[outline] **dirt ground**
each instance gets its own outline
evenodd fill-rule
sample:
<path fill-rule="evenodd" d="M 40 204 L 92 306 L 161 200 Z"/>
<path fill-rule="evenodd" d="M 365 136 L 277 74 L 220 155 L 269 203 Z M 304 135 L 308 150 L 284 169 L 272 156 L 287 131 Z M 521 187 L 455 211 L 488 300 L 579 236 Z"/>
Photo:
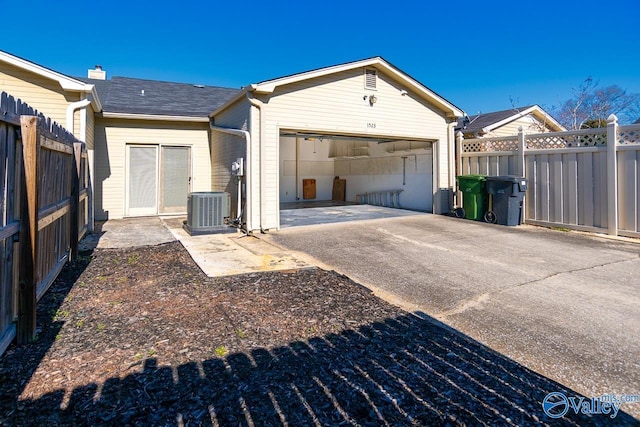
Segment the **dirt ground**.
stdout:
<path fill-rule="evenodd" d="M 512 425 L 545 424 L 589 425 L 637 425 L 637 420 L 621 413 L 614 421 L 605 415 L 586 417 L 570 413 L 556 421 L 543 414 L 541 403 L 549 392 L 576 394 L 461 335 L 437 325 L 434 321 L 407 313 L 375 297 L 369 290 L 334 272 L 315 269 L 206 278 L 177 241 L 158 246 L 86 252 L 77 263 L 69 264 L 38 305 L 38 335 L 36 343 L 10 347 L 0 359 L 0 425 L 343 425 Z"/>

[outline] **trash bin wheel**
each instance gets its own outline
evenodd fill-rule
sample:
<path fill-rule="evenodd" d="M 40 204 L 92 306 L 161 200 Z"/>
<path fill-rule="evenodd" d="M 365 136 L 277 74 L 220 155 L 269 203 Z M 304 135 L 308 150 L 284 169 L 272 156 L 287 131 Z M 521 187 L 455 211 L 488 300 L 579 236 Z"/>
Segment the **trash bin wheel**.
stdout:
<path fill-rule="evenodd" d="M 459 208 L 454 209 L 454 216 L 457 218 L 464 218 L 465 214 L 465 212 L 463 208 L 461 207 L 457 207 Z"/>
<path fill-rule="evenodd" d="M 497 217 L 494 211 L 490 210 L 484 214 L 484 218 L 483 216 L 485 222 L 495 224 L 497 223 Z"/>

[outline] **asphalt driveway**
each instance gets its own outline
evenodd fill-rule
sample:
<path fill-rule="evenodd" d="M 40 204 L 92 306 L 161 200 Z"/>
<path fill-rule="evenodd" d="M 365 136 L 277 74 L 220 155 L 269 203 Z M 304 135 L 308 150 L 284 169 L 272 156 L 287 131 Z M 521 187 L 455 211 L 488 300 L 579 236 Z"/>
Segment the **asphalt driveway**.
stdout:
<path fill-rule="evenodd" d="M 570 232 L 564 232 L 528 226 L 506 227 L 425 214 L 413 216 L 287 228 L 263 238 L 325 268 L 334 269 L 371 288 L 380 296 L 411 311 L 424 313 L 483 343 L 544 375 L 588 396 L 607 394 L 640 394 L 640 244 Z M 640 417 L 640 403 L 622 405 L 622 410 Z"/>

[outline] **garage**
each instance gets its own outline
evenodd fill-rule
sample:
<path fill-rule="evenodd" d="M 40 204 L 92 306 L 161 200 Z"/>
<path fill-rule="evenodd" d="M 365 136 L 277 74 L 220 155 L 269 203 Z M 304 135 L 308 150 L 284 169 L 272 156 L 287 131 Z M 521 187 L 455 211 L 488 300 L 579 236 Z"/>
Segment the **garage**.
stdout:
<path fill-rule="evenodd" d="M 280 206 L 310 205 L 333 200 L 397 207 L 424 212 L 447 213 L 451 207 L 454 182 L 454 128 L 462 111 L 449 102 L 380 57 L 315 70 L 249 85 L 225 105 L 211 113 L 212 190 L 232 193 L 232 212 L 247 233 L 280 229 Z M 239 159 L 243 162 L 242 177 L 235 176 L 231 165 Z"/>
<path fill-rule="evenodd" d="M 279 189 L 281 209 L 309 206 L 314 206 L 313 202 L 323 202 L 327 201 L 361 203 L 429 212 L 433 210 L 433 141 L 419 140 L 407 140 L 385 137 L 335 135 L 294 131 L 281 131 L 279 148 L 280 164 Z"/>

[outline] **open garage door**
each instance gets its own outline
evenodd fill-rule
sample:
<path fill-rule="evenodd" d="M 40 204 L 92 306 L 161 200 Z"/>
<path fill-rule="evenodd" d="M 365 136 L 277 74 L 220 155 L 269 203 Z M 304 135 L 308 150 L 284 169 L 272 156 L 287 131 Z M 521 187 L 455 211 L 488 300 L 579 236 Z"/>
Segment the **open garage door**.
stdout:
<path fill-rule="evenodd" d="M 281 209 L 327 205 L 336 198 L 336 177 L 344 182 L 344 203 L 365 202 L 369 204 L 407 209 L 431 213 L 433 205 L 433 141 L 351 135 L 342 135 L 289 131 L 282 131 L 280 137 L 280 170 L 279 183 Z"/>

